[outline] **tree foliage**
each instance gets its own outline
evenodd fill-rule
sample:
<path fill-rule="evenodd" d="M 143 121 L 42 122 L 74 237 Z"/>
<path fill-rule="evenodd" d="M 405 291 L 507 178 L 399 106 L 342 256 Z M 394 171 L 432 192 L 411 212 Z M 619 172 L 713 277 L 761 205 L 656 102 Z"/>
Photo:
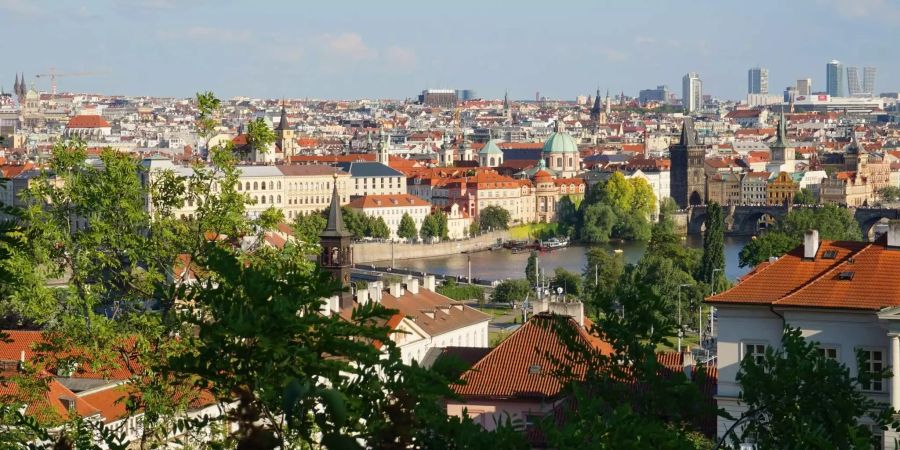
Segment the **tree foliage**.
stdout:
<path fill-rule="evenodd" d="M 504 280 L 495 286 L 491 299 L 493 302 L 500 303 L 510 303 L 508 304 L 520 303 L 526 299 L 532 291 L 532 288 L 527 280 L 521 279 L 515 279 L 511 280 Z"/>
<path fill-rule="evenodd" d="M 268 146 L 275 142 L 276 138 L 275 132 L 268 125 L 263 118 L 259 117 L 249 122 L 247 129 L 247 142 L 250 147 L 259 152 L 267 152 Z"/>
<path fill-rule="evenodd" d="M 583 280 L 580 274 L 568 271 L 564 268 L 558 266 L 554 271 L 554 275 L 550 282 L 550 286 L 553 291 L 556 292 L 558 288 L 562 288 L 564 292 L 567 296 L 572 296 L 576 298 L 580 297 L 582 293 Z"/>
<path fill-rule="evenodd" d="M 798 190 L 794 197 L 793 202 L 794 205 L 803 205 L 808 206 L 815 205 L 817 202 L 812 192 L 807 188 L 803 188 Z"/>
<path fill-rule="evenodd" d="M 437 287 L 437 292 L 452 299 L 459 301 L 474 300 L 482 301 L 484 298 L 484 288 L 478 286 L 466 284 L 459 284 L 452 278 L 444 281 L 444 283 Z"/>
<path fill-rule="evenodd" d="M 724 278 L 725 261 L 724 250 L 724 215 L 722 207 L 713 201 L 708 205 L 705 223 L 705 230 L 703 236 L 703 252 L 698 277 L 699 280 L 711 286 L 715 291 L 720 286 L 721 282 Z"/>
<path fill-rule="evenodd" d="M 410 240 L 414 240 L 418 238 L 418 231 L 416 227 L 415 223 L 413 219 L 408 213 L 404 213 L 399 224 L 397 232 L 398 237 L 404 239 Z"/>
<path fill-rule="evenodd" d="M 590 190 L 586 199 L 581 203 L 578 216 L 572 217 L 568 215 L 560 217 L 562 225 L 580 230 L 576 233 L 581 240 L 590 243 L 603 243 L 613 238 L 632 241 L 636 240 L 645 241 L 651 237 L 649 218 L 655 207 L 656 198 L 651 187 L 644 178 L 626 179 L 620 172 L 614 172 L 607 181 L 599 183 Z"/>
<path fill-rule="evenodd" d="M 538 252 L 534 250 L 530 252 L 525 269 L 525 276 L 530 286 L 534 287 L 538 285 L 539 277 L 538 268 L 539 260 Z"/>
<path fill-rule="evenodd" d="M 780 348 L 766 347 L 765 354 L 758 358 L 744 357 L 736 379 L 741 385 L 741 402 L 748 407 L 747 422 L 740 435 L 726 436 L 737 441 L 753 439 L 759 448 L 837 448 L 872 449 L 872 431 L 861 419 L 866 418 L 880 428 L 892 426 L 892 410 L 859 390 L 859 386 L 875 380 L 879 382 L 890 375 L 887 370 L 874 373 L 862 372 L 854 378 L 846 366 L 822 353 L 815 342 L 805 340 L 799 329 L 785 328 Z M 860 352 L 856 357 L 858 367 L 868 367 L 864 355 Z"/>
<path fill-rule="evenodd" d="M 420 230 L 420 234 L 423 239 L 430 239 L 445 240 L 449 238 L 448 219 L 446 214 L 441 211 L 436 211 L 429 215 L 424 219 Z"/>
<path fill-rule="evenodd" d="M 860 241 L 863 236 L 851 210 L 834 205 L 829 204 L 818 207 L 810 208 L 795 208 L 782 218 L 777 221 L 774 226 L 762 236 L 752 240 L 741 250 L 739 257 L 741 266 L 754 266 L 773 257 L 779 257 L 802 243 L 804 233 L 808 230 L 814 229 L 818 230 L 820 239 Z"/>
<path fill-rule="evenodd" d="M 319 236 L 324 230 L 327 224 L 327 220 L 323 212 L 315 212 L 310 214 L 301 214 L 296 216 L 292 224 L 292 228 L 295 234 L 296 239 L 304 243 L 315 244 L 319 243 Z"/>
<path fill-rule="evenodd" d="M 887 186 L 878 191 L 878 193 L 882 201 L 887 202 L 895 202 L 900 200 L 900 187 L 894 186 Z"/>
<path fill-rule="evenodd" d="M 507 229 L 510 221 L 510 212 L 503 207 L 492 205 L 480 211 L 479 216 L 480 228 L 483 230 L 503 230 Z"/>

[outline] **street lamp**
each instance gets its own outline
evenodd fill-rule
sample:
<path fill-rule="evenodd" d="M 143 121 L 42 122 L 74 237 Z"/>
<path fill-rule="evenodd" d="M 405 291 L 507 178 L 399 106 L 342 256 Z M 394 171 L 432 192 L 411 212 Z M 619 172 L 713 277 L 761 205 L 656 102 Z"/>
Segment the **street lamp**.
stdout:
<path fill-rule="evenodd" d="M 691 284 L 680 284 L 678 288 L 677 315 L 678 325 L 677 348 L 679 354 L 682 350 L 682 341 L 683 331 L 681 311 L 681 291 L 683 287 L 689 287 Z"/>
<path fill-rule="evenodd" d="M 715 295 L 717 286 L 716 279 L 717 281 L 716 272 L 723 272 L 723 269 L 719 268 L 714 268 L 712 275 L 712 291 L 711 295 Z M 709 335 L 711 338 L 714 334 L 714 307 L 710 305 L 710 313 L 709 324 L 710 330 Z M 702 303 L 699 309 L 700 331 L 700 341 L 702 347 Z"/>

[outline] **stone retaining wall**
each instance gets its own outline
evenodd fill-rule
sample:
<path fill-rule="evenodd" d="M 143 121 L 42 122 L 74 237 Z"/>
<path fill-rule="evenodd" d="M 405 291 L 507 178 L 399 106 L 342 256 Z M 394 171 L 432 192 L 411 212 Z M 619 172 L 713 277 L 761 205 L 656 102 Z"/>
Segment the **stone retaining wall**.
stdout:
<path fill-rule="evenodd" d="M 393 257 L 395 261 L 410 259 L 443 256 L 466 252 L 483 250 L 488 248 L 500 239 L 504 241 L 509 240 L 509 231 L 503 230 L 484 234 L 474 238 L 456 241 L 450 241 L 433 244 L 416 244 L 381 242 L 363 243 L 355 243 L 353 247 L 353 257 L 354 263 L 365 264 L 377 261 L 389 261 Z"/>

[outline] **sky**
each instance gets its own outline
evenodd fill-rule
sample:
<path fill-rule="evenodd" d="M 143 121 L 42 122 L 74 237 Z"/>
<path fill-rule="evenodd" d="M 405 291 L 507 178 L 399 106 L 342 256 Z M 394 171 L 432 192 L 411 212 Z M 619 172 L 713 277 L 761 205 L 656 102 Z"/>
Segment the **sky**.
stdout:
<path fill-rule="evenodd" d="M 831 58 L 855 66 L 878 67 L 877 92 L 900 91 L 900 0 L 759 0 L 755 1 L 689 0 L 569 1 L 497 0 L 409 1 L 405 0 L 355 1 L 278 0 L 260 1 L 204 0 L 0 0 L 0 85 L 10 92 L 16 72 L 23 72 L 38 90 L 50 91 L 50 79 L 33 77 L 54 67 L 58 71 L 90 74 L 58 78 L 59 91 L 186 97 L 208 89 L 225 99 L 233 96 L 338 99 L 375 98 L 410 99 L 426 88 L 474 89 L 483 98 L 501 98 L 506 90 L 513 99 L 534 99 L 536 91 L 548 98 L 571 99 L 600 90 L 636 96 L 639 90 L 666 84 L 680 97 L 682 75 L 698 71 L 704 83 L 704 93 L 735 100 L 746 96 L 748 68 L 758 65 L 769 69 L 769 92 L 779 94 L 799 78 L 813 78 L 813 90 L 824 90 L 825 66 Z"/>

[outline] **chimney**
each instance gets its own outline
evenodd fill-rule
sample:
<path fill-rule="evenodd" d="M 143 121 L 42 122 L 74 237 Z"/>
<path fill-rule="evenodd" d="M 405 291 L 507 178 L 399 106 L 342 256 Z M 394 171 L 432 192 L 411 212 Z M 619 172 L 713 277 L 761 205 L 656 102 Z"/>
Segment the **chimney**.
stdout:
<path fill-rule="evenodd" d="M 423 288 L 433 292 L 437 291 L 436 290 L 436 283 L 435 276 L 433 275 L 426 275 L 423 280 Z"/>
<path fill-rule="evenodd" d="M 413 278 L 407 282 L 407 290 L 412 294 L 418 294 L 419 292 L 419 281 L 417 278 Z"/>
<path fill-rule="evenodd" d="M 900 248 L 900 220 L 891 220 L 888 225 L 887 238 L 887 247 L 894 248 Z"/>
<path fill-rule="evenodd" d="M 369 301 L 369 293 L 368 289 L 359 289 L 356 293 L 356 300 L 359 305 L 366 305 Z"/>
<path fill-rule="evenodd" d="M 383 286 L 381 281 L 375 281 L 370 283 L 368 287 L 369 299 L 374 302 L 381 303 Z"/>
<path fill-rule="evenodd" d="M 818 250 L 819 244 L 819 235 L 817 230 L 812 229 L 805 232 L 804 239 L 804 251 L 803 255 L 804 259 L 814 260 Z"/>
<path fill-rule="evenodd" d="M 403 290 L 401 286 L 401 283 L 397 282 L 395 282 L 390 284 L 389 291 L 391 296 L 398 298 L 402 296 L 403 294 Z"/>

